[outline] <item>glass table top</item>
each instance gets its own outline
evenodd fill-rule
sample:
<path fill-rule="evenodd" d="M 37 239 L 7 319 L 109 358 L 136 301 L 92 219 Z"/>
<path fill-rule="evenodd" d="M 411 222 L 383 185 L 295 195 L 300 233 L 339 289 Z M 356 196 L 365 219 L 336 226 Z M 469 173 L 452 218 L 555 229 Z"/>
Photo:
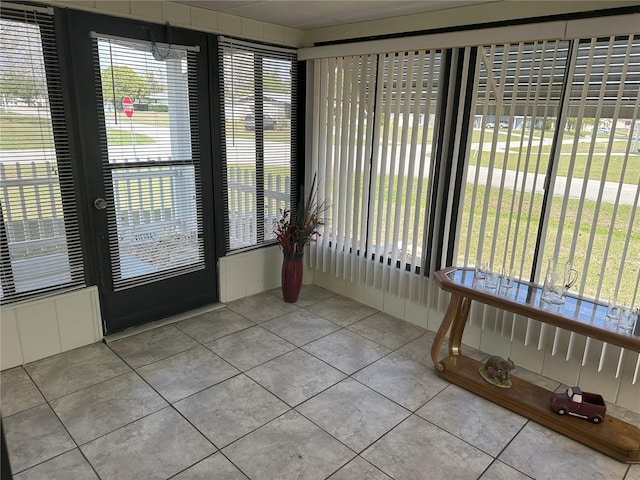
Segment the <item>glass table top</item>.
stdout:
<path fill-rule="evenodd" d="M 608 306 L 587 298 L 581 298 L 568 292 L 564 305 L 550 305 L 541 301 L 542 287 L 525 281 L 513 280 L 511 289 L 500 286 L 492 290 L 477 286 L 473 269 L 456 268 L 449 271 L 445 274 L 448 280 L 454 284 L 473 290 L 484 295 L 490 295 L 521 305 L 544 311 L 571 320 L 595 327 L 613 333 L 628 336 L 640 337 L 640 321 L 636 321 L 634 330 L 630 333 L 624 332 L 610 322 L 606 316 Z"/>

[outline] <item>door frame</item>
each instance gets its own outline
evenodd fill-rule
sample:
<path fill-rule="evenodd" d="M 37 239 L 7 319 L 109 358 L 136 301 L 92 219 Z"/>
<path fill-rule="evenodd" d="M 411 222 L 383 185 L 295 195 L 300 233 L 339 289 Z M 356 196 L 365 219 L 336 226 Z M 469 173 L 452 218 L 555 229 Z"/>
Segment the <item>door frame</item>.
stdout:
<path fill-rule="evenodd" d="M 68 111 L 72 112 L 70 133 L 75 133 L 72 138 L 79 155 L 72 155 L 76 177 L 81 236 L 84 256 L 87 285 L 98 285 L 104 334 L 110 334 L 129 327 L 160 319 L 198 307 L 217 302 L 219 298 L 216 265 L 220 237 L 216 212 L 219 208 L 214 208 L 214 166 L 221 162 L 213 160 L 212 123 L 219 124 L 214 115 L 218 110 L 212 110 L 214 86 L 210 83 L 213 78 L 210 72 L 217 71 L 217 42 L 212 35 L 184 29 L 72 10 L 55 9 L 65 34 L 60 51 L 67 73 L 69 106 Z M 200 191 L 202 202 L 202 238 L 204 245 L 205 269 L 163 281 L 134 287 L 128 296 L 112 289 L 107 223 L 93 207 L 94 199 L 105 195 L 99 133 L 102 127 L 98 113 L 92 42 L 90 35 L 91 31 L 125 38 L 199 46 L 196 84 L 203 87 L 197 97 L 200 164 Z"/>

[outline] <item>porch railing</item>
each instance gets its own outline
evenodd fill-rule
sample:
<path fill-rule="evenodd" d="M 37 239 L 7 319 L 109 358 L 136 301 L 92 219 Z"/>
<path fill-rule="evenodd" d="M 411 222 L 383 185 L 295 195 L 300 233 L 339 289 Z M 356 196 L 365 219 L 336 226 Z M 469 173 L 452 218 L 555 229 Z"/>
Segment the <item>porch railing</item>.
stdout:
<path fill-rule="evenodd" d="M 60 198 L 60 190 L 55 162 L 37 162 L 21 163 L 0 163 L 0 201 L 2 205 L 2 217 L 12 258 L 26 258 L 38 255 L 66 251 L 65 228 Z"/>
<path fill-rule="evenodd" d="M 4 224 L 12 258 L 25 258 L 66 250 L 65 226 L 60 198 L 60 190 L 55 161 L 16 163 L 0 162 L 0 196 Z M 120 170 L 114 173 L 114 186 L 116 209 L 116 219 L 120 236 L 119 241 L 137 243 L 157 240 L 164 233 L 179 226 L 181 222 L 175 199 L 174 185 L 185 172 L 170 168 L 141 171 Z M 230 167 L 228 171 L 229 228 L 230 242 L 233 249 L 255 244 L 257 237 L 255 171 L 240 167 Z M 265 190 L 264 207 L 265 216 L 264 233 L 266 239 L 273 238 L 274 222 L 280 217 L 280 210 L 288 206 L 290 197 L 289 177 L 285 175 L 267 174 L 264 179 Z M 152 196 L 144 192 L 145 188 L 153 188 Z"/>
<path fill-rule="evenodd" d="M 258 234 L 257 230 L 256 195 L 256 185 L 255 170 L 251 170 L 241 167 L 229 167 L 227 180 L 230 246 L 233 249 L 253 245 L 257 242 Z M 288 175 L 267 174 L 264 178 L 264 239 L 275 238 L 273 231 L 275 227 L 275 223 L 280 217 L 280 211 L 288 207 L 291 195 L 290 186 L 290 179 Z"/>

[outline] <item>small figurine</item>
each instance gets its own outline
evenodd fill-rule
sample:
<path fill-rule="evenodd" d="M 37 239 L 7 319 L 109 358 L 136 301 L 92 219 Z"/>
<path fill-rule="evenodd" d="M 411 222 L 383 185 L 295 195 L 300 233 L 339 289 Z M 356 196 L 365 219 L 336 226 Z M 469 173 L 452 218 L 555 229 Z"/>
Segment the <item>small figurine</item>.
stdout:
<path fill-rule="evenodd" d="M 560 415 L 568 414 L 574 416 L 582 418 L 597 424 L 602 422 L 605 416 L 606 410 L 606 405 L 602 396 L 598 394 L 587 392 L 583 392 L 579 387 L 575 386 L 567 389 L 565 393 L 554 393 L 551 398 L 551 409 L 556 413 Z"/>
<path fill-rule="evenodd" d="M 490 356 L 485 363 L 485 365 L 478 370 L 481 376 L 488 382 L 501 388 L 511 388 L 512 383 L 509 377 L 509 372 L 515 368 L 515 364 L 510 359 L 506 360 L 499 356 Z"/>

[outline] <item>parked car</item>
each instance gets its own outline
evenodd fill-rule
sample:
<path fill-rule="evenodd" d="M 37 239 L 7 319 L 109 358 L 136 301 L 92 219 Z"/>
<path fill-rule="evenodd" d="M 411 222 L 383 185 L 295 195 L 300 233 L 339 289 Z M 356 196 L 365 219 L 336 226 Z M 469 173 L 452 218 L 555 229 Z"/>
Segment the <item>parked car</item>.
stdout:
<path fill-rule="evenodd" d="M 277 126 L 275 119 L 268 115 L 263 115 L 263 130 L 275 130 Z M 255 115 L 247 115 L 244 121 L 245 129 L 248 131 L 255 131 Z"/>
<path fill-rule="evenodd" d="M 499 128 L 507 128 L 509 127 L 509 123 L 506 121 L 500 121 L 498 125 Z M 495 123 L 493 122 L 489 122 L 484 126 L 487 128 L 495 128 Z"/>
<path fill-rule="evenodd" d="M 601 423 L 605 417 L 606 405 L 602 396 L 598 394 L 587 392 L 582 392 L 580 388 L 576 386 L 567 388 L 566 393 L 556 393 L 552 395 L 551 402 L 551 409 L 556 413 L 560 415 L 568 414 L 589 420 L 593 423 Z"/>

